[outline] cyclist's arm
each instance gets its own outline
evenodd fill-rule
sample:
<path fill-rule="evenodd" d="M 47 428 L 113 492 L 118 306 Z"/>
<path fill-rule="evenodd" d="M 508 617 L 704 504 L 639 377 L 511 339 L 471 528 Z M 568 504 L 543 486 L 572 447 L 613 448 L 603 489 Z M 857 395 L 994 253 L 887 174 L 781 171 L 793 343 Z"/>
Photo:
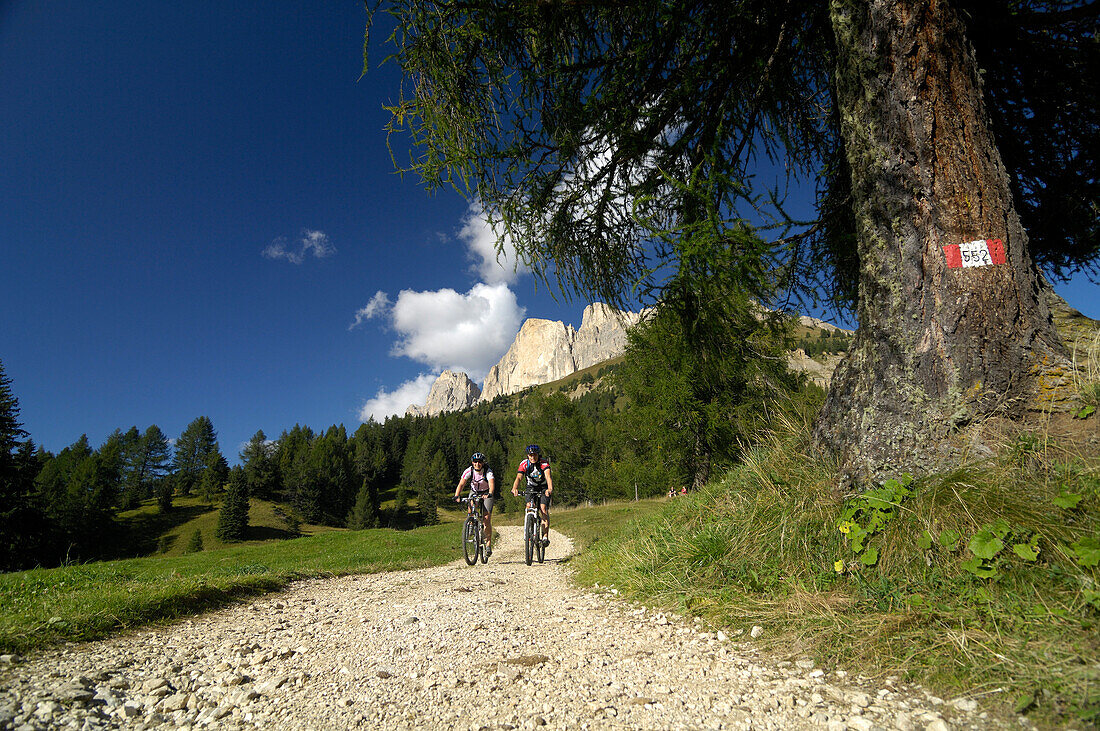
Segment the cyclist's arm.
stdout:
<path fill-rule="evenodd" d="M 544 475 L 546 480 L 547 486 L 546 495 L 549 496 L 553 491 L 553 487 L 551 475 L 551 471 L 549 465 L 544 471 Z"/>
<path fill-rule="evenodd" d="M 467 480 L 466 479 L 465 473 L 464 473 L 457 485 L 454 497 L 459 498 L 463 488 Z"/>
<path fill-rule="evenodd" d="M 491 497 L 495 492 L 495 475 L 491 474 L 488 479 L 488 483 L 489 489 L 488 493 Z"/>
<path fill-rule="evenodd" d="M 515 496 L 518 496 L 518 489 L 520 482 L 521 478 L 524 474 L 522 472 L 518 472 L 515 479 L 512 490 L 512 494 Z"/>

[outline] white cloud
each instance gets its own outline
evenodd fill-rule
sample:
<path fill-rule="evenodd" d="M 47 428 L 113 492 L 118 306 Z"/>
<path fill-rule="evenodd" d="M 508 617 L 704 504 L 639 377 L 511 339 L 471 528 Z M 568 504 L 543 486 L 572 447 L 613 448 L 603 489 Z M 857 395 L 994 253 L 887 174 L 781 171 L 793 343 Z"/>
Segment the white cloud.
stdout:
<path fill-rule="evenodd" d="M 325 233 L 321 231 L 304 229 L 298 240 L 292 243 L 283 237 L 277 238 L 262 251 L 263 257 L 271 259 L 284 259 L 294 264 L 302 264 L 307 257 L 311 255 L 315 258 L 325 258 L 335 254 L 336 250 Z"/>
<path fill-rule="evenodd" d="M 519 259 L 510 237 L 505 237 L 501 251 L 497 251 L 497 237 L 480 202 L 471 203 L 457 236 L 467 247 L 468 255 L 474 262 L 473 268 L 486 284 L 514 283 L 519 275 L 529 271 Z"/>
<path fill-rule="evenodd" d="M 359 417 L 361 421 L 366 422 L 372 418 L 377 422 L 383 422 L 387 416 L 396 415 L 404 415 L 408 406 L 414 404 L 421 405 L 426 403 L 429 392 L 437 376 L 430 374 L 421 374 L 415 379 L 407 381 L 392 391 L 379 390 L 375 397 L 366 401 L 360 410 Z"/>
<path fill-rule="evenodd" d="M 392 352 L 431 366 L 437 372 L 447 368 L 465 372 L 474 380 L 482 379 L 508 348 L 519 329 L 526 311 L 518 305 L 515 294 L 504 284 L 478 284 L 464 294 L 448 289 L 419 292 L 408 290 L 401 291 L 390 312 L 391 324 L 400 337 Z"/>
<path fill-rule="evenodd" d="M 385 292 L 378 290 L 368 303 L 367 305 L 356 311 L 354 320 L 348 329 L 351 330 L 361 324 L 366 320 L 382 316 L 388 312 L 391 308 L 392 304 Z"/>

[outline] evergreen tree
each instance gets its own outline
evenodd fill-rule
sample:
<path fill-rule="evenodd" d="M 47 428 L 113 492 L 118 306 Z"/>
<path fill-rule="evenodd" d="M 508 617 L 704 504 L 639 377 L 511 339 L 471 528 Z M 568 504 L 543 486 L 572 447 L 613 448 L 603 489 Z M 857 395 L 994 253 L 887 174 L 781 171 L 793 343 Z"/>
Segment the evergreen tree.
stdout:
<path fill-rule="evenodd" d="M 277 471 L 277 464 L 273 457 L 275 446 L 268 442 L 263 430 L 258 430 L 239 455 L 249 486 L 250 495 L 261 499 L 270 500 L 274 497 L 279 487 L 279 481 Z"/>
<path fill-rule="evenodd" d="M 380 491 L 386 487 L 385 480 L 389 470 L 386 461 L 386 457 L 379 434 L 369 438 L 362 429 L 357 432 L 352 441 L 353 463 L 356 472 L 362 479 L 362 486 L 356 497 L 357 503 L 363 496 L 364 487 L 369 495 L 372 510 L 375 516 L 379 515 L 380 501 Z"/>
<path fill-rule="evenodd" d="M 136 508 L 142 500 L 140 475 L 141 469 L 140 457 L 142 437 L 136 426 L 132 426 L 121 438 L 122 448 L 120 452 L 121 462 L 119 468 L 120 482 L 119 507 L 123 510 L 128 510 Z"/>
<path fill-rule="evenodd" d="M 156 483 L 155 492 L 157 500 L 158 510 L 162 513 L 170 513 L 174 506 L 173 502 L 173 498 L 176 487 L 176 478 L 174 474 L 173 476 L 162 479 Z"/>
<path fill-rule="evenodd" d="M 580 418 L 576 403 L 561 393 L 545 395 L 536 390 L 524 400 L 522 411 L 522 436 L 525 443 L 539 443 L 544 454 L 551 462 L 555 498 L 564 503 L 575 504 L 588 498 L 584 484 L 577 479 L 582 467 L 590 461 L 591 442 L 589 433 L 591 425 Z"/>
<path fill-rule="evenodd" d="M 325 523 L 329 525 L 342 525 L 347 514 L 357 497 L 359 481 L 355 474 L 353 461 L 349 451 L 346 430 L 342 425 L 330 427 L 315 445 L 314 462 L 318 468 L 317 478 L 321 486 L 320 493 L 320 504 Z"/>
<path fill-rule="evenodd" d="M 309 487 L 307 483 L 307 463 L 314 435 L 311 429 L 296 424 L 289 432 L 284 431 L 278 440 L 275 459 L 281 483 L 280 493 L 282 499 L 297 507 L 304 501 L 309 501 Z"/>
<path fill-rule="evenodd" d="M 728 347 L 708 347 L 698 333 L 685 332 L 682 318 L 673 308 L 659 307 L 655 315 L 630 330 L 627 354 L 615 379 L 632 403 L 623 416 L 623 426 L 635 443 L 634 452 L 660 456 L 665 468 L 671 471 L 679 483 L 698 488 L 708 481 L 716 465 L 729 465 L 737 459 L 742 448 L 751 444 L 762 427 L 766 426 L 769 412 L 798 388 L 798 379 L 787 371 L 782 324 L 756 318 L 743 300 L 738 307 L 736 294 L 723 298 L 730 310 L 718 322 L 700 321 L 696 327 L 709 331 L 715 343 L 729 343 Z M 723 326 L 726 332 L 713 332 Z"/>
<path fill-rule="evenodd" d="M 30 440 L 20 441 L 27 436 L 19 420 L 19 403 L 11 389 L 11 381 L 6 375 L 0 360 L 0 571 L 9 571 L 36 564 L 47 535 L 43 512 L 34 490 L 34 480 L 38 472 L 38 462 L 34 455 L 34 446 Z"/>
<path fill-rule="evenodd" d="M 68 560 L 88 560 L 98 557 L 113 532 L 114 475 L 110 457 L 106 460 L 90 448 L 85 434 L 78 441 L 63 450 L 55 458 L 47 459 L 35 482 L 45 515 L 52 531 L 50 554 L 42 557 L 43 564 Z"/>
<path fill-rule="evenodd" d="M 181 495 L 189 495 L 202 478 L 202 474 L 208 465 L 208 459 L 212 453 L 220 453 L 216 432 L 210 419 L 205 416 L 200 416 L 191 422 L 182 433 L 175 446 L 173 465 L 176 476 L 176 486 Z"/>
<path fill-rule="evenodd" d="M 193 553 L 200 552 L 204 549 L 202 535 L 200 529 L 196 528 L 192 533 L 184 552 L 187 553 Z"/>
<path fill-rule="evenodd" d="M 204 468 L 201 474 L 197 489 L 201 498 L 208 503 L 214 503 L 225 489 L 225 485 L 229 472 L 228 462 L 219 452 L 215 451 L 207 455 Z"/>
<path fill-rule="evenodd" d="M 362 487 L 357 494 L 355 502 L 347 517 L 347 528 L 354 530 L 359 530 L 378 527 L 379 523 L 378 514 L 378 496 L 368 481 L 364 480 Z"/>
<path fill-rule="evenodd" d="M 156 485 L 167 473 L 170 468 L 171 452 L 167 437 L 157 425 L 150 425 L 138 439 L 132 438 L 138 433 L 135 426 L 127 435 L 127 443 L 131 446 L 124 452 L 122 505 L 126 508 L 134 508 L 142 501 L 152 496 Z"/>
<path fill-rule="evenodd" d="M 112 505 L 117 505 L 122 494 L 123 482 L 125 476 L 124 471 L 127 454 L 133 447 L 132 437 L 138 437 L 137 428 L 133 428 L 124 435 L 118 428 L 110 435 L 106 441 L 96 452 L 99 459 L 99 467 L 106 492 L 106 499 L 110 500 Z"/>
<path fill-rule="evenodd" d="M 11 380 L 5 373 L 2 360 L 0 363 L 0 469 L 9 468 L 13 462 L 13 455 L 20 444 L 20 440 L 28 436 L 18 419 L 20 410 L 18 401 L 11 389 Z"/>
<path fill-rule="evenodd" d="M 249 491 L 247 479 L 241 467 L 234 467 L 229 473 L 225 499 L 219 513 L 219 519 L 215 534 L 218 539 L 227 542 L 238 541 L 246 539 L 249 526 Z"/>
<path fill-rule="evenodd" d="M 406 527 L 409 519 L 408 497 L 409 491 L 407 487 L 403 484 L 399 484 L 396 489 L 394 495 L 394 502 L 389 514 L 388 523 L 387 527 L 400 529 Z"/>
<path fill-rule="evenodd" d="M 438 494 L 441 490 L 447 471 L 445 458 L 441 452 L 437 451 L 429 464 L 427 471 L 429 478 L 421 481 L 418 491 L 418 497 L 420 518 L 423 525 L 434 525 L 439 523 L 438 510 Z"/>

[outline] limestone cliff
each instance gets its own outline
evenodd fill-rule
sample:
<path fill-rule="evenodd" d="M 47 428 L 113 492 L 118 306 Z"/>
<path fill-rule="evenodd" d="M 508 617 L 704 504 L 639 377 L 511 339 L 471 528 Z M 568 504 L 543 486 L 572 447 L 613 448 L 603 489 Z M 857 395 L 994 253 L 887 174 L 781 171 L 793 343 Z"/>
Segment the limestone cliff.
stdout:
<path fill-rule="evenodd" d="M 594 303 L 584 309 L 580 330 L 562 322 L 535 318 L 525 321 L 512 344 L 501 359 L 488 373 L 483 388 L 479 389 L 465 374 L 446 371 L 437 379 L 424 406 L 410 405 L 406 413 L 410 415 L 435 415 L 439 413 L 464 409 L 479 401 L 489 401 L 497 396 L 511 394 L 531 386 L 548 383 L 625 353 L 627 342 L 626 329 L 639 321 L 640 315 L 636 313 L 622 313 L 601 303 Z"/>
<path fill-rule="evenodd" d="M 627 346 L 627 337 L 626 330 L 638 322 L 641 316 L 637 313 L 621 312 L 601 303 L 595 303 L 585 308 L 582 317 L 582 323 L 573 341 L 572 352 L 576 370 L 582 370 L 624 353 Z"/>
<path fill-rule="evenodd" d="M 481 389 L 464 373 L 445 370 L 434 383 L 428 396 L 427 402 L 423 407 L 412 405 L 407 410 L 406 415 L 433 416 L 440 413 L 461 410 L 467 408 L 477 402 L 481 394 Z"/>
<path fill-rule="evenodd" d="M 595 303 L 585 308 L 580 329 L 554 321 L 530 319 L 525 322 L 516 339 L 499 363 L 490 370 L 485 382 L 481 399 L 488 402 L 497 396 L 514 393 L 528 387 L 554 381 L 622 354 L 627 346 L 626 329 L 636 323 L 640 316 L 636 313 L 622 313 L 602 303 Z"/>
<path fill-rule="evenodd" d="M 491 368 L 486 378 L 481 399 L 487 401 L 503 394 L 510 394 L 530 386 L 550 382 L 569 375 L 577 370 L 572 351 L 576 333 L 572 326 L 557 321 L 532 318 L 525 321 L 511 346 L 499 362 Z"/>

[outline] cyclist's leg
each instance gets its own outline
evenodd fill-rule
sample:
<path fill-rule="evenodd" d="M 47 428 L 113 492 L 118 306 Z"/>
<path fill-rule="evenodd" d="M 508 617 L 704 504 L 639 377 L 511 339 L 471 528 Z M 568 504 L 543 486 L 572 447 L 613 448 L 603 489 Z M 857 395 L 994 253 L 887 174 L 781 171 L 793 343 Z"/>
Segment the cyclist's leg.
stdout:
<path fill-rule="evenodd" d="M 492 546 L 492 511 L 495 500 L 490 496 L 483 498 L 484 516 L 483 520 L 485 541 L 491 554 Z"/>
<path fill-rule="evenodd" d="M 549 513 L 550 497 L 543 493 L 539 501 L 539 506 L 542 531 L 542 536 L 544 540 L 548 540 L 549 526 Z"/>

